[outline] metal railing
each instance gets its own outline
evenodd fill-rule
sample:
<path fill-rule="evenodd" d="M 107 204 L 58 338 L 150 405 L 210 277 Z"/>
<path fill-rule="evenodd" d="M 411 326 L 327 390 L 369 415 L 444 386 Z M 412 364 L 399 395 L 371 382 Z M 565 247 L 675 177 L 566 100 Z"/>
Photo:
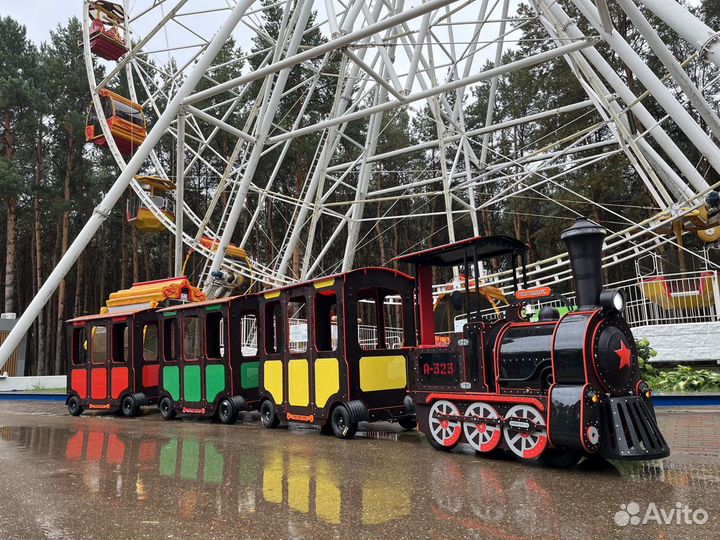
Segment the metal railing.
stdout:
<path fill-rule="evenodd" d="M 631 327 L 651 325 L 715 322 L 720 320 L 720 289 L 717 271 L 699 271 L 676 274 L 650 275 L 607 285 L 605 289 L 620 289 L 626 300 L 625 318 Z M 539 301 L 531 303 L 533 312 L 538 312 L 544 305 L 563 309 L 564 305 L 560 300 L 554 299 L 546 302 Z M 499 317 L 491 308 L 480 311 L 480 316 L 486 320 L 494 320 Z M 575 293 L 563 294 L 570 306 L 576 305 Z M 456 330 L 466 318 L 465 313 L 455 316 Z"/>

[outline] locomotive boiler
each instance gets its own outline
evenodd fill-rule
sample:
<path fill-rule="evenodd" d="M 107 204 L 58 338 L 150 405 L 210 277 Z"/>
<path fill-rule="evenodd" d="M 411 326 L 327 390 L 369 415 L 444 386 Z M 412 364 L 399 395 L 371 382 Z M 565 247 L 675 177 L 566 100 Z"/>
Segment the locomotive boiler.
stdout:
<path fill-rule="evenodd" d="M 514 238 L 499 236 L 475 238 L 401 257 L 397 260 L 414 265 L 420 341 L 414 354 L 408 393 L 415 405 L 419 426 L 433 447 L 447 451 L 464 440 L 480 453 L 503 449 L 525 459 L 538 458 L 553 466 L 572 466 L 585 455 L 597 454 L 608 459 L 655 459 L 669 455 L 669 449 L 657 425 L 648 384 L 641 379 L 635 342 L 623 315 L 624 300 L 620 291 L 603 289 L 601 259 L 605 229 L 582 217 L 560 235 L 568 250 L 578 306 L 553 307 L 550 301 L 556 299 L 549 288 L 520 288 L 516 269 L 520 265 L 522 284 L 526 287 L 525 259 L 527 246 Z M 465 319 L 456 320 L 456 332 L 441 338 L 436 335 L 433 314 L 432 278 L 434 267 L 452 267 L 465 276 Z M 515 293 L 503 319 L 484 318 L 471 301 L 480 286 L 470 287 L 470 276 L 481 276 L 481 264 L 488 260 L 504 261 L 505 267 L 512 267 Z M 529 302 L 545 304 L 531 321 L 525 309 Z"/>

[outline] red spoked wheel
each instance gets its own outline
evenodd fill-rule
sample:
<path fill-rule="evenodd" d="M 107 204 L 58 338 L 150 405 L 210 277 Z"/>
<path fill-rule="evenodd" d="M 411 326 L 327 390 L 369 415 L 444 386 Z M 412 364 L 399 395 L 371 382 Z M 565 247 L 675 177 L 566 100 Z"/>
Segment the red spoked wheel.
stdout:
<path fill-rule="evenodd" d="M 434 403 L 431 408 L 428 417 L 428 424 L 430 432 L 430 441 L 435 446 L 446 449 L 450 449 L 457 445 L 462 434 L 461 421 L 447 417 L 459 417 L 459 410 L 456 405 L 449 401 L 445 400 L 441 400 Z"/>
<path fill-rule="evenodd" d="M 546 422 L 542 414 L 534 407 L 522 404 L 513 406 L 505 415 L 504 434 L 505 440 L 510 450 L 519 457 L 526 459 L 532 459 L 538 457 L 544 450 L 547 444 Z"/>
<path fill-rule="evenodd" d="M 466 440 L 475 450 L 482 452 L 489 452 L 496 448 L 500 441 L 501 437 L 501 430 L 500 426 L 492 422 L 488 423 L 487 420 L 499 420 L 499 415 L 496 409 L 492 406 L 483 402 L 475 402 L 470 405 L 465 412 L 465 417 L 475 417 L 473 421 L 464 420 L 463 427 Z"/>

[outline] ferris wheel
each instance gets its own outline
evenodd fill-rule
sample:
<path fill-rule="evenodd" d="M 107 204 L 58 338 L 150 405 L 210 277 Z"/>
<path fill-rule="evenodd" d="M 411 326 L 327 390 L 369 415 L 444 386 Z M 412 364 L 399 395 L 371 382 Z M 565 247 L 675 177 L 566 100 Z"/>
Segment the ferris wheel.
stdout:
<path fill-rule="evenodd" d="M 364 221 L 382 221 L 388 215 L 372 216 L 365 209 L 376 201 L 398 201 L 405 197 L 438 198 L 449 240 L 455 241 L 455 223 L 466 216 L 479 235 L 478 211 L 549 182 L 563 189 L 563 178 L 610 154 L 625 154 L 659 209 L 668 211 L 645 224 L 630 223 L 608 241 L 606 263 L 614 264 L 656 248 L 667 236 L 652 232 L 700 204 L 710 186 L 664 130 L 662 118 L 655 118 L 595 47 L 604 40 L 714 167 L 720 171 L 720 152 L 709 136 L 720 134 L 720 120 L 675 59 L 633 0 L 618 2 L 711 130 L 710 135 L 686 111 L 684 105 L 613 27 L 606 2 L 532 0 L 532 7 L 554 48 L 503 63 L 503 53 L 513 48 L 520 30 L 533 19 L 513 13 L 518 3 L 504 0 L 406 2 L 402 0 L 369 2 L 310 1 L 264 2 L 175 0 L 119 2 L 85 1 L 84 41 L 97 135 L 114 157 L 121 171 L 139 172 L 128 160 L 145 141 L 146 131 L 130 137 L 116 108 L 130 108 L 138 117 L 153 116 L 140 168 L 151 181 L 129 180 L 139 202 L 134 210 L 150 213 L 150 226 L 164 227 L 176 236 L 176 273 L 188 249 L 204 259 L 198 279 L 208 294 L 222 294 L 245 277 L 272 285 L 352 268 L 356 251 L 370 242 L 375 227 L 361 236 Z M 499 78 L 564 56 L 588 99 L 502 123 L 494 123 L 496 90 Z M 518 151 L 506 156 L 492 145 L 495 132 L 552 116 L 569 119 L 579 109 L 598 116 L 595 126 L 545 146 L 553 151 Z M 379 152 L 377 144 L 390 120 L 401 111 L 416 111 L 426 106 L 436 130 L 431 140 Z M 642 1 L 677 31 L 697 46 L 699 55 L 715 60 L 714 33 L 674 2 Z M 374 166 L 382 160 L 411 154 L 421 148 L 442 154 L 437 171 L 409 171 L 401 183 L 370 189 Z M 291 206 L 284 236 L 273 240 L 272 258 L 245 249 L 253 235 L 268 234 L 258 215 L 275 200 Z M 307 165 L 294 192 L 282 192 L 275 184 L 284 161 L 299 139 L 312 141 Z M 467 130 L 462 106 L 481 82 L 490 84 L 484 127 Z M 197 164 L 213 184 L 204 208 L 193 208 L 183 197 L 184 187 Z M 566 258 L 538 262 L 530 272 L 539 281 L 569 278 Z M 411 227 L 428 215 L 420 204 L 410 213 L 390 210 L 392 217 Z M 477 196 L 480 185 L 509 180 L 509 186 L 485 201 Z M 319 219 L 331 222 L 334 228 L 324 246 L 316 246 Z M 217 54 L 230 38 L 243 52 L 218 60 Z M 277 159 L 270 174 L 259 174 L 259 161 L 270 152 Z M 308 109 L 322 91 L 328 104 L 322 115 Z M 262 24 L 272 10 L 279 19 L 274 36 Z M 342 260 L 329 260 L 328 251 L 344 243 Z M 233 141 L 221 153 L 214 143 L 222 134 Z M 158 146 L 175 151 L 175 164 L 159 155 Z M 127 97 L 109 91 L 122 79 L 127 87 Z M 242 219 L 245 230 L 237 247 L 231 242 Z M 639 135 L 632 126 L 628 110 L 645 126 Z M 291 110 L 282 110 L 279 104 L 289 96 L 297 102 Z M 361 134 L 352 134 L 353 121 L 367 123 Z M 357 152 L 338 152 L 339 145 L 355 145 Z M 306 40 L 312 32 L 323 37 L 310 46 Z M 165 182 L 164 197 L 155 193 L 158 182 Z M 295 65 L 307 68 L 290 80 Z M 599 143 L 594 135 L 607 131 Z M 591 35 L 580 31 L 590 25 Z"/>
<path fill-rule="evenodd" d="M 15 336 L 23 335 L 80 253 L 130 185 L 135 195 L 127 216 L 139 225 L 175 235 L 175 273 L 181 275 L 191 252 L 198 267 L 197 283 L 211 296 L 223 296 L 248 281 L 276 285 L 352 269 L 357 254 L 391 223 L 420 228 L 433 207 L 450 242 L 456 239 L 457 220 L 471 223 L 473 235 L 481 234 L 478 214 L 526 191 L 542 196 L 543 184 L 567 191 L 590 204 L 603 205 L 565 183 L 574 173 L 611 155 L 621 155 L 636 172 L 659 210 L 655 216 L 638 224 L 605 207 L 621 224 L 606 241 L 604 265 L 630 260 L 675 239 L 664 232 L 693 211 L 702 218 L 706 195 L 714 189 L 668 133 L 669 124 L 677 128 L 713 170 L 720 171 L 720 120 L 706 95 L 718 86 L 716 73 L 700 87 L 687 75 L 686 66 L 697 59 L 720 66 L 718 34 L 673 0 L 613 0 L 637 29 L 639 38 L 631 46 L 613 25 L 607 0 L 528 0 L 530 10 L 519 12 L 517 0 L 264 0 L 84 0 L 84 51 L 92 102 L 86 133 L 89 142 L 112 154 L 120 175 L 16 327 Z M 561 58 L 568 64 L 584 97 L 575 103 L 498 122 L 495 100 L 501 80 L 514 74 Z M 551 117 L 569 124 L 578 111 L 594 116 L 595 123 L 568 135 L 545 134 L 547 144 L 504 151 L 493 144 L 498 133 Z M 378 146 L 388 125 L 401 114 L 416 116 L 421 109 L 429 116 L 430 134 L 424 141 L 401 139 L 389 150 Z M 421 151 L 439 155 L 436 170 L 404 170 L 401 179 L 379 186 L 371 180 L 382 160 L 408 158 Z M 571 278 L 565 253 L 530 265 L 529 276 L 538 285 Z M 284 234 L 272 239 L 272 250 L 252 250 L 253 239 L 269 236 L 261 215 L 270 204 L 283 202 Z M 651 14 L 694 51 L 690 58 L 676 58 L 650 21 Z M 524 55 L 518 44 L 523 27 L 539 23 L 546 48 Z M 479 84 L 486 87 L 482 126 L 469 129 L 463 105 L 474 100 Z M 305 167 L 296 173 L 294 190 L 277 185 L 291 154 L 303 152 Z M 204 199 L 187 198 L 187 187 L 202 175 Z M 662 69 L 651 69 L 637 52 L 640 46 L 652 51 Z M 502 184 L 503 188 L 481 198 L 482 186 Z M 382 200 L 389 209 L 382 214 L 367 210 Z M 6 340 L 0 358 L 12 349 L 14 338 Z M 630 86 L 624 70 L 631 70 L 638 82 Z M 611 64 L 601 46 L 615 55 Z M 272 32 L 265 23 L 273 15 Z M 399 205 L 410 198 L 418 204 Z"/>

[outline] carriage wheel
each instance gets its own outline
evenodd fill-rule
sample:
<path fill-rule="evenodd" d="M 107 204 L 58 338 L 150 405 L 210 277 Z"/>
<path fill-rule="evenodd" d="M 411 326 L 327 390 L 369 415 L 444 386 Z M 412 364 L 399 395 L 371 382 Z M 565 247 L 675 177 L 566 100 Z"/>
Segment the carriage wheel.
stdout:
<path fill-rule="evenodd" d="M 451 402 L 445 400 L 441 400 L 434 403 L 429 411 L 428 423 L 432 440 L 440 446 L 448 449 L 454 447 L 458 442 L 462 433 L 461 424 L 459 421 L 442 418 L 437 417 L 447 415 L 458 416 L 459 412 L 458 407 Z"/>
<path fill-rule="evenodd" d="M 504 436 L 509 449 L 518 456 L 527 459 L 537 458 L 543 451 L 547 445 L 546 424 L 543 415 L 534 407 L 527 405 L 514 405 L 505 416 L 505 423 Z M 528 430 L 523 426 L 529 426 Z"/>
<path fill-rule="evenodd" d="M 465 412 L 465 417 L 477 417 L 474 421 L 465 421 L 463 425 L 466 441 L 476 450 L 482 452 L 488 452 L 496 448 L 500 441 L 501 437 L 501 428 L 497 425 L 485 423 L 487 419 L 499 419 L 498 411 L 492 406 L 486 403 L 480 402 L 475 402 L 469 406 Z"/>

